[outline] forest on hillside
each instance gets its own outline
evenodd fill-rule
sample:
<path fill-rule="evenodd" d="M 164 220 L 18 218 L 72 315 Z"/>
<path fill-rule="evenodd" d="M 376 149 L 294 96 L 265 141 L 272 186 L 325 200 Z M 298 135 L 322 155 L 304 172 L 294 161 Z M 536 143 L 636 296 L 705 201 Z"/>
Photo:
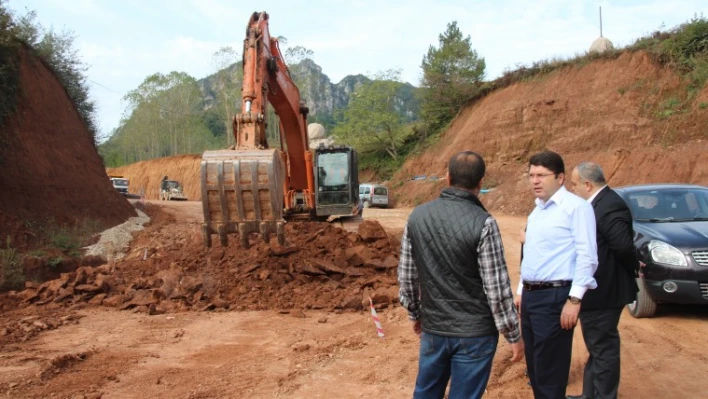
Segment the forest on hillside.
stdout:
<path fill-rule="evenodd" d="M 468 98 L 478 91 L 484 77 L 485 63 L 472 47 L 470 36 L 465 36 L 454 21 L 439 38 L 438 46 L 431 45 L 421 65 L 425 75 L 418 87 L 402 81 L 399 69 L 385 70 L 366 76 L 360 74 L 347 76 L 337 83 L 333 83 L 316 63 L 313 52 L 300 46 L 288 47 L 283 53 L 289 74 L 309 109 L 308 122 L 321 124 L 336 142 L 352 146 L 359 151 L 361 166 L 389 175 L 401 165 L 407 154 L 442 130 Z M 226 46 L 213 53 L 214 74 L 199 80 L 182 72 L 151 75 L 123 98 L 127 105 L 119 125 L 99 150 L 107 167 L 115 167 L 149 159 L 182 154 L 196 154 L 208 149 L 225 148 L 233 144 L 233 116 L 241 111 L 241 94 L 243 68 L 240 52 Z M 272 148 L 279 145 L 279 123 L 274 110 L 269 106 L 266 114 L 268 143 Z M 288 42 L 281 36 L 281 45 Z"/>

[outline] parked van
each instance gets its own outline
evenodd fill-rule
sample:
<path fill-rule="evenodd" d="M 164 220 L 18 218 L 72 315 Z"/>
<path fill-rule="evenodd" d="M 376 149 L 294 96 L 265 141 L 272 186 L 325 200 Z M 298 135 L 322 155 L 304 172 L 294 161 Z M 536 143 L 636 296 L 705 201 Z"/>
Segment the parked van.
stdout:
<path fill-rule="evenodd" d="M 377 184 L 359 184 L 359 195 L 360 201 L 363 201 L 364 207 L 367 208 L 371 206 L 386 207 L 388 206 L 389 202 L 388 188 L 386 186 Z"/>

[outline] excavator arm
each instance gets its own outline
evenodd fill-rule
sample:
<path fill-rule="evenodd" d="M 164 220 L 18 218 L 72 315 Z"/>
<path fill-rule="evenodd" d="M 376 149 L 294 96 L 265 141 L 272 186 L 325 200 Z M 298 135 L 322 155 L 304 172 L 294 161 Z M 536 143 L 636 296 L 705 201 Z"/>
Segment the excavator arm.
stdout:
<path fill-rule="evenodd" d="M 243 61 L 244 75 L 241 113 L 235 116 L 233 123 L 236 146 L 231 149 L 204 152 L 201 164 L 202 201 L 204 215 L 203 232 L 206 246 L 211 246 L 211 234 L 217 234 L 223 247 L 228 244 L 227 233 L 239 233 L 242 246 L 249 247 L 249 233 L 260 233 L 267 243 L 270 233 L 276 233 L 279 243 L 284 244 L 284 216 L 301 215 L 309 219 L 315 210 L 313 154 L 309 150 L 307 130 L 307 117 L 308 109 L 304 104 L 279 51 L 277 39 L 270 36 L 268 25 L 268 13 L 253 13 L 248 23 L 244 43 Z M 285 145 L 284 150 L 270 149 L 266 137 L 266 106 L 269 101 L 280 119 L 281 140 Z"/>
<path fill-rule="evenodd" d="M 308 109 L 302 100 L 298 89 L 290 77 L 289 71 L 281 55 L 277 39 L 270 36 L 267 12 L 253 13 L 249 21 L 244 42 L 243 59 L 244 74 L 242 96 L 242 113 L 234 117 L 234 129 L 237 149 L 248 150 L 258 148 L 268 148 L 265 132 L 265 124 L 266 106 L 269 101 L 281 121 L 281 134 L 285 141 L 287 152 L 283 154 L 284 160 L 289 166 L 287 186 L 285 197 L 285 209 L 292 209 L 292 194 L 302 192 L 306 194 L 307 205 L 311 207 L 314 203 L 314 185 L 312 159 L 309 149 L 307 131 L 307 117 Z"/>

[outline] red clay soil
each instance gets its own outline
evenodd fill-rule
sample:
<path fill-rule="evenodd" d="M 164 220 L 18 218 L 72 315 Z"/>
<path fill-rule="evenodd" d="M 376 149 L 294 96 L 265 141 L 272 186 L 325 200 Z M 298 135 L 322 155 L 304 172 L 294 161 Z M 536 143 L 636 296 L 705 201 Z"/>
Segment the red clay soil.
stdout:
<path fill-rule="evenodd" d="M 54 74 L 42 60 L 24 50 L 20 54 L 20 76 L 21 92 L 18 98 L 17 111 L 0 129 L 0 153 L 2 157 L 0 180 L 0 238 L 4 247 L 7 236 L 11 237 L 13 247 L 18 248 L 32 243 L 39 233 L 33 226 L 42 226 L 51 223 L 57 226 L 70 226 L 89 222 L 105 228 L 121 223 L 131 216 L 136 216 L 135 211 L 125 198 L 116 193 L 108 179 L 89 132 L 69 98 L 67 93 Z"/>
<path fill-rule="evenodd" d="M 286 247 L 278 246 L 276 237 L 266 244 L 256 236 L 251 237 L 251 247 L 245 250 L 239 246 L 237 237 L 231 237 L 231 245 L 223 249 L 217 239 L 213 248 L 205 248 L 196 217 L 191 223 L 177 222 L 174 216 L 155 205 L 148 204 L 145 209 L 152 219 L 148 227 L 137 235 L 131 245 L 131 251 L 125 258 L 97 266 L 84 266 L 39 285 L 30 283 L 25 291 L 3 297 L 0 311 L 8 311 L 18 307 L 103 306 L 155 314 L 188 310 L 279 310 L 284 312 L 320 309 L 331 311 L 360 310 L 368 307 L 370 297 L 377 308 L 386 307 L 398 301 L 396 272 L 400 243 L 396 237 L 390 237 L 377 221 L 363 221 L 358 227 L 358 232 L 348 232 L 329 223 L 306 222 L 286 224 Z M 2 335 L 13 341 L 46 329 L 44 322 L 26 327 L 20 321 Z M 196 214 L 200 209 L 199 204 L 189 202 Z M 48 325 L 58 325 L 53 318 Z"/>
<path fill-rule="evenodd" d="M 624 53 L 617 60 L 599 60 L 583 66 L 570 67 L 496 91 L 463 109 L 438 141 L 420 156 L 407 161 L 391 182 L 396 199 L 400 205 L 415 205 L 437 196 L 444 181 L 410 180 L 414 175 L 445 177 L 448 159 L 462 149 L 477 151 L 487 160 L 487 182 L 497 189 L 481 197 L 491 209 L 510 214 L 526 214 L 533 204 L 530 188 L 524 176 L 530 155 L 544 149 L 552 149 L 564 157 L 568 171 L 583 160 L 592 160 L 602 165 L 611 185 L 616 186 L 655 182 L 672 182 L 708 184 L 708 109 L 708 87 L 690 99 L 683 82 L 671 69 L 658 66 L 645 52 Z"/>
<path fill-rule="evenodd" d="M 142 161 L 116 168 L 106 168 L 107 173 L 111 175 L 118 175 L 129 179 L 129 190 L 130 194 L 143 195 L 146 200 L 159 200 L 160 183 L 165 175 L 171 180 L 179 181 L 183 188 L 183 193 L 188 199 L 197 201 L 201 199 L 200 189 L 200 170 L 201 154 L 187 154 Z"/>

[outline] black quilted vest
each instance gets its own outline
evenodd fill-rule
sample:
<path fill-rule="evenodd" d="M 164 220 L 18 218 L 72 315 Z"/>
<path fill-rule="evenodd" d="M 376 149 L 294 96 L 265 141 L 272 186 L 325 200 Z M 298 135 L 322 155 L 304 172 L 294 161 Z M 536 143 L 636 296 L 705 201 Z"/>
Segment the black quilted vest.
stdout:
<path fill-rule="evenodd" d="M 412 248 L 412 253 L 419 275 L 421 295 L 421 324 L 423 331 L 437 335 L 459 337 L 475 337 L 498 334 L 487 298 L 484 292 L 479 269 L 477 249 L 485 221 L 490 216 L 477 197 L 468 191 L 449 187 L 444 189 L 438 199 L 415 208 L 409 217 L 407 228 Z"/>

